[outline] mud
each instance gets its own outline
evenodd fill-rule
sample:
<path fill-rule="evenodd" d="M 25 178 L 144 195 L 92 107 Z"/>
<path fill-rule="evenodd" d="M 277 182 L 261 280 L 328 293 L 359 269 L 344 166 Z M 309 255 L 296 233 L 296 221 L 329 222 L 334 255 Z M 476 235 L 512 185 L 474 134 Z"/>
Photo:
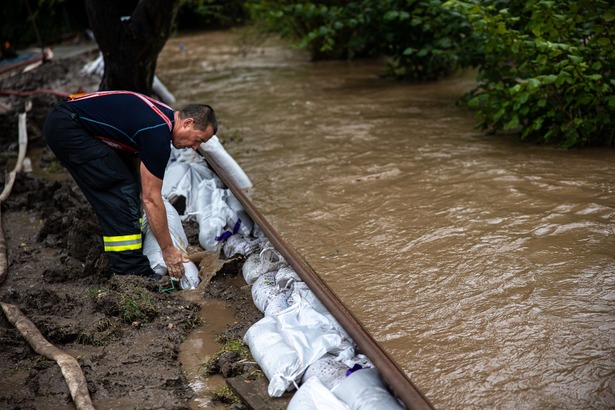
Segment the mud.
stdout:
<path fill-rule="evenodd" d="M 180 345 L 192 329 L 207 325 L 199 316 L 200 303 L 182 298 L 179 292 L 162 291 L 166 286 L 150 279 L 128 276 L 113 276 L 103 251 L 98 223 L 85 199 L 70 177 L 63 171 L 45 146 L 41 131 L 48 107 L 59 98 L 49 94 L 34 94 L 28 97 L 34 105 L 28 116 L 29 149 L 39 153 L 33 159 L 34 173 L 18 175 L 9 198 L 1 204 L 2 223 L 7 243 L 8 277 L 0 287 L 0 301 L 17 305 L 38 328 L 48 341 L 77 358 L 84 372 L 92 399 L 96 408 L 185 409 L 194 396 L 178 358 Z M 0 409 L 74 408 L 69 391 L 59 368 L 54 362 L 36 354 L 4 316 L 0 313 Z M 80 69 L 92 56 L 83 55 L 72 59 L 53 60 L 28 73 L 0 78 L 0 89 L 23 91 L 46 89 L 68 92 L 96 91 L 98 79 L 81 75 Z M 239 339 L 261 315 L 251 302 L 249 291 L 235 284 L 242 260 L 235 260 L 222 265 L 206 288 L 198 287 L 203 297 L 225 300 L 238 319 L 220 336 Z M 25 104 L 26 97 L 0 96 L 0 170 L 11 171 L 17 154 L 17 114 Z M 245 371 L 232 355 L 222 355 L 217 367 L 227 378 Z M 191 243 L 198 244 L 198 228 L 189 224 L 184 226 Z"/>

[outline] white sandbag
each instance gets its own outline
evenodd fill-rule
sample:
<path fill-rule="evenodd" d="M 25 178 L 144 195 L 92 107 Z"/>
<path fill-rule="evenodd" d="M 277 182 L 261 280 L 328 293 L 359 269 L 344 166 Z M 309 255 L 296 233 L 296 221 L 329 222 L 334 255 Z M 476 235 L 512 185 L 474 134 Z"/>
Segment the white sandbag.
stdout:
<path fill-rule="evenodd" d="M 312 410 L 316 409 L 329 410 L 349 410 L 349 408 L 346 404 L 335 397 L 332 392 L 323 385 L 319 379 L 315 377 L 311 377 L 304 382 L 291 399 L 287 408 L 287 410 Z"/>
<path fill-rule="evenodd" d="M 247 237 L 243 235 L 239 234 L 240 235 L 234 235 L 227 239 L 224 243 L 223 248 L 223 252 L 226 257 L 230 258 L 238 254 L 243 256 L 250 255 L 259 250 L 259 243 L 257 240 Z"/>
<path fill-rule="evenodd" d="M 187 198 L 191 192 L 191 183 L 192 177 L 190 171 L 190 165 L 186 163 L 177 161 L 173 161 L 168 164 L 165 171 L 161 193 L 164 199 L 168 200 L 170 203 L 174 203 L 179 197 L 183 197 Z"/>
<path fill-rule="evenodd" d="M 215 134 L 210 140 L 200 145 L 200 149 L 210 154 L 214 160 L 227 174 L 239 189 L 248 189 L 252 187 L 251 181 L 242 169 L 232 157 L 225 149 Z"/>
<path fill-rule="evenodd" d="M 243 277 L 247 284 L 251 285 L 262 275 L 266 273 L 277 271 L 279 269 L 287 263 L 284 259 L 271 245 L 261 250 L 261 252 L 257 254 L 252 254 L 247 258 L 242 267 L 242 271 Z"/>
<path fill-rule="evenodd" d="M 184 290 L 188 289 L 190 290 L 194 289 L 198 286 L 201 281 L 199 275 L 199 271 L 196 265 L 192 262 L 185 262 L 184 265 L 184 276 L 179 280 L 180 288 Z"/>
<path fill-rule="evenodd" d="M 236 215 L 236 217 L 241 223 L 238 228 L 240 233 L 245 236 L 249 236 L 252 232 L 254 227 L 254 223 L 250 216 L 244 209 L 240 202 L 235 197 L 232 192 L 229 191 L 227 196 L 226 201 L 229 207 L 233 210 Z M 229 226 L 233 226 L 236 221 L 231 220 L 227 222 Z"/>
<path fill-rule="evenodd" d="M 401 410 L 405 408 L 389 391 L 384 384 L 375 368 L 358 370 L 349 375 L 345 380 L 332 389 L 333 394 L 349 406 L 353 410 Z"/>
<path fill-rule="evenodd" d="M 223 231 L 226 224 L 228 207 L 224 199 L 224 191 L 216 187 L 214 179 L 204 179 L 198 186 L 197 200 L 195 213 L 197 222 L 199 226 L 199 243 L 206 251 L 218 251 L 218 242 L 216 239 Z"/>
<path fill-rule="evenodd" d="M 99 53 L 99 55 L 96 59 L 91 62 L 86 64 L 82 69 L 81 72 L 85 74 L 102 76 L 104 72 L 104 61 L 102 53 Z"/>
<path fill-rule="evenodd" d="M 302 383 L 304 383 L 309 379 L 313 377 L 318 378 L 323 385 L 330 390 L 346 379 L 349 368 L 348 366 L 336 359 L 335 355 L 327 354 L 308 367 L 303 376 Z"/>
<path fill-rule="evenodd" d="M 267 305 L 264 312 L 265 316 L 270 316 L 278 314 L 283 311 L 289 307 L 287 300 L 288 296 L 286 292 L 280 292 L 271 299 Z"/>
<path fill-rule="evenodd" d="M 173 95 L 161 81 L 157 76 L 154 76 L 152 86 L 152 90 L 159 96 L 161 101 L 168 105 L 173 105 L 177 102 Z"/>
<path fill-rule="evenodd" d="M 352 346 L 354 347 L 355 345 L 351 338 L 345 330 L 311 290 L 309 288 L 304 282 L 294 282 L 292 292 L 288 299 L 289 306 L 295 304 L 295 299 L 303 300 L 310 305 L 310 306 L 323 315 L 328 318 L 334 328 L 343 335 L 345 340 Z M 353 351 L 351 356 L 344 357 L 347 359 L 355 355 Z M 346 354 L 352 353 L 349 350 Z"/>
<path fill-rule="evenodd" d="M 278 322 L 271 316 L 265 316 L 249 328 L 244 337 L 244 342 L 250 349 L 253 357 L 265 374 L 269 381 L 268 394 L 273 397 L 280 397 L 287 389 L 292 391 L 292 384 L 293 376 L 297 378 L 301 363 L 296 351 L 284 341 L 282 334 L 278 330 Z"/>
<path fill-rule="evenodd" d="M 281 267 L 277 272 L 275 276 L 276 285 L 281 289 L 291 289 L 292 285 L 296 282 L 301 282 L 300 276 L 296 273 L 292 267 L 287 265 Z"/>
<path fill-rule="evenodd" d="M 262 312 L 265 312 L 269 304 L 280 292 L 275 283 L 275 272 L 270 272 L 262 275 L 255 281 L 251 289 L 251 292 L 255 306 Z"/>
<path fill-rule="evenodd" d="M 334 329 L 328 319 L 316 311 L 308 304 L 301 301 L 276 315 L 266 316 L 258 322 L 250 327 L 244 337 L 244 342 L 249 346 L 253 356 L 269 380 L 268 392 L 270 396 L 277 397 L 296 384 L 307 368 L 311 364 L 329 352 L 338 351 L 343 347 L 344 341 L 342 335 Z"/>
<path fill-rule="evenodd" d="M 148 257 L 152 270 L 156 273 L 162 276 L 166 275 L 168 271 L 161 249 L 152 232 L 146 217 L 144 213 L 142 223 L 142 229 L 144 238 L 143 249 L 143 253 Z M 167 200 L 163 200 L 165 207 L 170 235 L 174 246 L 185 252 L 189 244 L 179 215 L 176 209 Z M 200 282 L 200 278 L 198 274 L 198 269 L 193 262 L 184 262 L 184 268 L 185 274 L 179 281 L 180 289 L 195 289 Z"/>
<path fill-rule="evenodd" d="M 181 197 L 185 198 L 185 202 L 184 219 L 191 219 L 196 220 L 195 214 L 198 210 L 198 195 L 200 183 L 205 179 L 210 180 L 209 185 L 216 188 L 223 185 L 219 179 L 215 174 L 208 166 L 201 156 L 192 150 L 180 149 L 172 148 L 171 156 L 166 168 L 163 182 L 162 193 L 163 197 L 174 203 Z"/>
<path fill-rule="evenodd" d="M 163 258 L 161 249 L 149 226 L 146 213 L 142 219 L 142 230 L 144 238 L 143 245 L 143 253 L 149 258 L 150 265 L 155 272 L 164 276 L 167 272 L 167 268 Z M 179 215 L 177 211 L 167 200 L 163 200 L 165 207 L 169 231 L 174 246 L 185 252 L 189 244 Z"/>

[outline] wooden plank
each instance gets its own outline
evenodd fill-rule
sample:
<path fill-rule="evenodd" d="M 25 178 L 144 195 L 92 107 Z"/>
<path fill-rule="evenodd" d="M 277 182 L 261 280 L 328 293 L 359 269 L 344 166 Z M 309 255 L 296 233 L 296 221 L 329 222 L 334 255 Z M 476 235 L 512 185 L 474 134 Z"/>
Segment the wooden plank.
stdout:
<path fill-rule="evenodd" d="M 253 410 L 286 409 L 292 397 L 292 392 L 285 393 L 282 397 L 276 398 L 270 397 L 267 392 L 268 382 L 267 378 L 263 375 L 253 376 L 255 375 L 247 376 L 244 375 L 226 379 L 227 384 L 240 399 L 247 408 Z"/>

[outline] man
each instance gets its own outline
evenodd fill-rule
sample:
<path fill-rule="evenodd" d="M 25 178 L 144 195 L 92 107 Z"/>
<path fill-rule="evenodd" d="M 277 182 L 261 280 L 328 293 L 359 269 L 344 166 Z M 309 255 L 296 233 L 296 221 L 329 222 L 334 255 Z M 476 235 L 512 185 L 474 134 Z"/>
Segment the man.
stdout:
<path fill-rule="evenodd" d="M 148 259 L 142 252 L 141 217 L 141 200 L 150 226 L 159 245 L 170 276 L 180 279 L 183 275 L 186 256 L 172 243 L 161 193 L 164 172 L 171 153 L 171 144 L 178 149 L 190 147 L 195 150 L 215 134 L 218 126 L 216 116 L 212 108 L 208 105 L 192 104 L 179 111 L 144 95 L 128 91 L 109 91 L 93 93 L 63 101 L 54 105 L 47 118 L 44 127 L 45 138 L 50 148 L 71 174 L 92 206 L 102 226 L 104 247 L 115 274 L 131 274 L 155 278 Z"/>

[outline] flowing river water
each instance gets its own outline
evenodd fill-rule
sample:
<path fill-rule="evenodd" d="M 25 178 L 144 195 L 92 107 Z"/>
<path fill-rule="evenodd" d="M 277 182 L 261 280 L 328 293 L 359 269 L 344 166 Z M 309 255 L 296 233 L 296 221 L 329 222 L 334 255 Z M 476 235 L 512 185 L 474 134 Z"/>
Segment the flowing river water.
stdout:
<path fill-rule="evenodd" d="M 273 41 L 258 43 L 253 36 L 230 32 L 184 34 L 170 39 L 160 56 L 157 74 L 177 99 L 178 107 L 190 102 L 206 102 L 216 109 L 220 122 L 219 135 L 254 184 L 252 200 L 285 240 L 303 256 L 437 408 L 558 409 L 603 409 L 615 407 L 615 151 L 606 149 L 567 150 L 519 143 L 515 139 L 487 136 L 473 129 L 474 114 L 455 106 L 455 99 L 474 86 L 473 75 L 462 75 L 432 83 L 414 84 L 379 78 L 386 66 L 382 61 L 332 62 L 311 63 L 304 53 Z"/>

